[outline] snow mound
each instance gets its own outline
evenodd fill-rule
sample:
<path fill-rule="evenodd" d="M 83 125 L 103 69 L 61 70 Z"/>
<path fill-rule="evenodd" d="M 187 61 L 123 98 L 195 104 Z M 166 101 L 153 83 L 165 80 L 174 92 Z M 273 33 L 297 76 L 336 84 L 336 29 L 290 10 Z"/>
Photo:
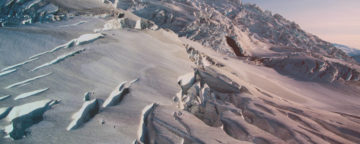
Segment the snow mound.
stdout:
<path fill-rule="evenodd" d="M 17 100 L 25 98 L 32 96 L 37 95 L 44 92 L 48 90 L 50 88 L 43 88 L 45 89 L 41 89 L 25 93 L 21 94 L 14 98 L 14 100 Z"/>
<path fill-rule="evenodd" d="M 0 77 L 3 76 L 10 74 L 16 71 L 16 69 L 11 69 L 13 70 L 8 70 L 0 73 Z"/>
<path fill-rule="evenodd" d="M 51 75 L 52 73 L 51 72 L 43 75 L 41 75 L 37 76 L 23 81 L 12 84 L 6 87 L 6 89 L 8 89 L 19 86 L 24 84 L 29 83 L 38 79 Z"/>
<path fill-rule="evenodd" d="M 120 84 L 113 90 L 109 96 L 105 101 L 102 106 L 102 107 L 106 108 L 105 107 L 113 106 L 121 102 L 125 95 L 129 93 L 131 85 L 139 80 L 139 78 L 138 78 L 129 82 L 125 81 Z"/>
<path fill-rule="evenodd" d="M 84 96 L 83 100 L 86 101 L 92 100 L 91 99 L 91 95 L 93 95 L 93 93 L 91 92 L 86 92 L 84 95 Z"/>
<path fill-rule="evenodd" d="M 45 67 L 47 67 L 60 62 L 65 60 L 66 58 L 71 57 L 84 51 L 85 51 L 85 49 L 82 49 L 78 50 L 62 55 L 51 61 L 43 64 L 37 67 L 30 71 L 35 71 L 41 69 Z"/>
<path fill-rule="evenodd" d="M 1 70 L 2 71 L 7 71 L 7 70 L 16 68 L 31 62 L 37 60 L 37 58 L 33 59 L 30 59 L 17 64 L 6 67 Z"/>
<path fill-rule="evenodd" d="M 100 33 L 95 33 L 97 34 L 86 34 L 82 35 L 78 38 L 77 38 L 75 43 L 76 45 L 80 45 L 84 44 L 89 43 L 98 39 L 104 37 L 104 35 Z"/>
<path fill-rule="evenodd" d="M 5 133 L 8 135 L 6 136 L 16 140 L 17 139 L 21 139 L 25 134 L 25 130 L 35 124 L 40 122 L 43 118 L 43 114 L 59 101 L 54 100 L 50 100 L 46 99 L 48 100 L 42 100 L 25 104 L 19 106 L 15 106 L 11 111 L 6 118 L 7 121 L 11 122 L 11 124 L 5 127 Z"/>
<path fill-rule="evenodd" d="M 121 101 L 125 95 L 129 93 L 129 87 L 125 85 L 129 82 L 126 81 L 124 82 L 123 82 L 113 90 L 109 96 L 105 101 L 102 106 L 102 107 L 106 108 L 105 107 L 113 106 L 120 102 L 121 102 Z"/>
<path fill-rule="evenodd" d="M 78 128 L 86 122 L 88 121 L 98 113 L 99 109 L 98 100 L 96 99 L 93 100 L 84 102 L 84 103 L 78 112 L 74 113 L 72 117 L 72 122 L 68 125 L 67 130 L 68 131 L 74 130 L 74 129 Z"/>

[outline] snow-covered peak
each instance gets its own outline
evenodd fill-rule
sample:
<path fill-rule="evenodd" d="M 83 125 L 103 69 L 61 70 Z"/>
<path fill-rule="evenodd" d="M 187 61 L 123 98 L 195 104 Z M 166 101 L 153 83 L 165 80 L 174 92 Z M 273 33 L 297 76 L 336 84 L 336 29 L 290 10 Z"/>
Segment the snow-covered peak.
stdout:
<path fill-rule="evenodd" d="M 360 49 L 353 48 L 345 45 L 339 44 L 334 43 L 333 45 L 339 49 L 340 49 L 350 56 L 353 56 L 360 55 Z"/>

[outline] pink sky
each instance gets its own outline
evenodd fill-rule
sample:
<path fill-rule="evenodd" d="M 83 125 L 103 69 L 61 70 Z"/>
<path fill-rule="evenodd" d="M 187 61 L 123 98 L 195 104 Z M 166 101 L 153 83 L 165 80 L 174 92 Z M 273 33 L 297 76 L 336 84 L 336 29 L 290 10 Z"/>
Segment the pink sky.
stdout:
<path fill-rule="evenodd" d="M 247 2 L 254 3 L 260 6 L 261 8 L 269 10 L 274 13 L 278 13 L 282 15 L 288 19 L 294 21 L 300 25 L 303 29 L 310 33 L 314 34 L 327 41 L 334 43 L 344 44 L 352 47 L 360 49 L 360 0 L 243 0 L 243 2 Z"/>

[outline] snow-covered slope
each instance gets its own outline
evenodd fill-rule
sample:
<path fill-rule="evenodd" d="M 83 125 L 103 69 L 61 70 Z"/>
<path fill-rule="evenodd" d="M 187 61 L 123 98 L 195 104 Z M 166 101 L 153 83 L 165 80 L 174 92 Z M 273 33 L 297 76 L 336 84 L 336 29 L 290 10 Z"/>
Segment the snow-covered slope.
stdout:
<path fill-rule="evenodd" d="M 347 54 L 350 56 L 353 56 L 360 55 L 360 50 L 358 49 L 349 47 L 345 45 L 339 44 L 333 44 L 334 46 L 342 50 Z"/>
<path fill-rule="evenodd" d="M 79 144 L 97 143 L 116 144 L 120 143 L 169 144 L 198 143 L 203 144 L 238 143 L 275 144 L 298 143 L 339 143 L 354 144 L 360 142 L 360 119 L 358 67 L 349 56 L 312 35 L 304 32 L 279 16 L 263 12 L 254 5 L 244 5 L 238 0 L 175 0 L 171 1 L 145 0 L 113 0 L 108 1 L 86 0 L 52 0 L 46 1 L 55 5 L 66 14 L 76 14 L 76 16 L 49 23 L 37 22 L 33 24 L 0 28 L 0 69 L 2 74 L 0 78 L 0 129 L 0 143 L 36 143 L 41 144 L 56 143 Z M 114 9 L 112 2 L 118 7 L 129 10 Z M 287 39 L 282 39 L 282 32 Z M 248 23 L 255 23 L 254 27 Z"/>
<path fill-rule="evenodd" d="M 182 0 L 164 1 L 153 0 L 145 1 L 136 0 L 132 1 L 122 0 L 118 0 L 114 5 L 119 8 L 126 9 L 141 17 L 148 19 L 156 23 L 159 27 L 172 30 L 180 36 L 196 41 L 207 47 L 211 48 L 218 52 L 232 56 L 248 57 L 249 60 L 254 60 L 261 63 L 266 66 L 272 67 L 283 73 L 293 77 L 300 77 L 311 80 L 324 81 L 358 81 L 360 68 L 351 66 L 356 63 L 354 59 L 330 43 L 322 40 L 316 36 L 304 31 L 295 23 L 287 20 L 278 14 L 273 14 L 268 11 L 264 11 L 255 5 L 251 4 L 244 4 L 239 1 L 225 0 L 227 1 L 202 0 L 186 1 Z M 298 70 L 284 69 L 284 67 L 299 67 L 297 63 L 301 64 L 305 61 L 312 61 L 309 63 L 323 63 L 327 65 L 324 71 L 316 72 L 312 72 L 318 70 L 305 69 L 313 66 L 307 63 Z M 330 75 L 330 78 L 324 78 L 320 75 Z M 335 71 L 342 71 L 339 74 Z"/>
<path fill-rule="evenodd" d="M 345 45 L 337 44 L 335 44 L 333 45 L 342 50 L 354 59 L 359 63 L 360 63 L 360 50 L 358 49 L 349 47 Z"/>

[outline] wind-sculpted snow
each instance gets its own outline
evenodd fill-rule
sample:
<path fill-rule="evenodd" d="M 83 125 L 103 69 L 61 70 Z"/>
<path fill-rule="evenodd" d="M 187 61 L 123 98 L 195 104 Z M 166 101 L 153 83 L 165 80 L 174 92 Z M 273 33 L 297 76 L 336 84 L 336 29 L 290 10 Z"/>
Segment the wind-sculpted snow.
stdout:
<path fill-rule="evenodd" d="M 134 80 L 130 82 L 125 81 L 118 85 L 111 93 L 105 101 L 102 106 L 102 107 L 106 108 L 105 107 L 113 106 L 121 102 L 124 97 L 124 96 L 128 94 L 130 90 L 130 86 L 135 82 L 139 80 L 137 79 Z"/>
<path fill-rule="evenodd" d="M 151 118 L 152 113 L 156 107 L 158 105 L 154 103 L 153 104 L 147 105 L 142 111 L 139 126 L 137 133 L 138 137 L 138 141 L 139 141 L 145 144 L 145 143 L 149 143 L 149 137 L 150 133 L 149 133 L 148 129 L 150 129 L 150 127 L 148 127 L 148 120 L 152 119 Z"/>
<path fill-rule="evenodd" d="M 82 35 L 78 38 L 75 40 L 75 45 L 80 45 L 89 43 L 98 39 L 104 37 L 104 35 L 100 33 L 97 33 L 93 34 L 86 34 Z"/>
<path fill-rule="evenodd" d="M 84 95 L 83 101 L 90 101 L 91 100 L 91 96 L 94 94 L 90 92 L 86 92 Z"/>
<path fill-rule="evenodd" d="M 52 72 L 42 75 L 37 76 L 32 78 L 27 79 L 23 81 L 18 82 L 10 85 L 4 88 L 9 89 L 15 87 L 20 86 L 24 84 L 26 84 L 39 79 L 50 75 L 53 73 Z"/>
<path fill-rule="evenodd" d="M 185 1 L 181 0 L 167 1 L 135 1 L 119 0 L 116 6 L 120 8 L 129 10 L 141 17 L 152 21 L 161 28 L 170 29 L 179 35 L 198 42 L 207 47 L 212 48 L 218 52 L 243 57 L 258 58 L 258 56 L 264 56 L 264 53 L 269 56 L 276 56 L 281 55 L 285 57 L 289 55 L 306 55 L 315 58 L 323 57 L 343 61 L 346 65 L 342 64 L 344 69 L 339 69 L 339 71 L 345 71 L 355 63 L 354 59 L 332 44 L 304 31 L 295 23 L 287 20 L 278 14 L 273 14 L 268 11 L 264 11 L 255 5 L 249 4 L 244 4 L 238 1 L 236 2 L 230 0 L 222 1 L 211 1 L 203 0 Z M 305 73 L 301 73 L 302 77 L 312 78 Z M 352 81 L 358 78 L 344 78 Z M 352 70 L 356 73 L 360 70 Z M 292 74 L 294 78 L 298 76 Z M 326 62 L 323 58 L 321 61 Z"/>
<path fill-rule="evenodd" d="M 199 42 L 216 50 L 222 52 L 232 55 L 235 53 L 239 56 L 247 55 L 246 50 L 252 49 L 248 46 L 257 46 L 256 44 L 250 45 L 248 44 L 259 42 L 268 43 L 277 47 L 295 48 L 300 49 L 304 52 L 307 50 L 347 61 L 352 61 L 351 58 L 328 42 L 322 40 L 315 36 L 305 32 L 296 24 L 287 20 L 278 14 L 273 15 L 271 12 L 262 10 L 255 5 L 249 4 L 244 4 L 239 1 L 228 0 L 222 1 L 197 0 L 191 1 L 175 0 L 170 2 L 158 1 L 135 1 L 119 0 L 119 3 L 128 3 L 128 5 L 118 4 L 118 8 L 129 9 L 139 16 L 153 21 L 162 28 L 167 28 L 172 30 L 180 35 Z M 235 43 L 227 44 L 230 37 Z M 230 46 L 237 42 L 236 47 Z M 230 47 L 235 48 L 233 53 Z M 252 35 L 255 35 L 252 39 Z"/>
<path fill-rule="evenodd" d="M 0 120 L 4 118 L 8 115 L 12 108 L 13 107 L 3 107 L 1 108 L 0 109 Z"/>
<path fill-rule="evenodd" d="M 64 44 L 57 46 L 51 50 L 36 54 L 30 57 L 29 58 L 29 59 L 33 59 L 49 53 L 53 53 L 61 49 L 65 48 L 69 48 L 80 45 L 86 44 L 94 41 L 100 38 L 104 37 L 104 35 L 100 33 L 95 33 L 97 34 L 86 34 L 82 35 L 79 37 L 75 39 L 73 39 Z"/>
<path fill-rule="evenodd" d="M 10 95 L 3 95 L 5 96 L 0 96 L 0 101 L 2 101 L 12 96 Z"/>
<path fill-rule="evenodd" d="M 37 90 L 29 92 L 28 92 L 21 94 L 14 98 L 14 100 L 17 100 L 22 99 L 36 95 L 37 95 L 44 92 L 48 90 L 50 88 L 46 88 Z"/>
<path fill-rule="evenodd" d="M 68 27 L 77 26 L 88 22 L 86 21 L 81 21 L 71 24 L 59 26 L 60 27 Z"/>
<path fill-rule="evenodd" d="M 72 117 L 73 120 L 72 121 L 65 130 L 70 131 L 78 128 L 84 124 L 84 123 L 88 121 L 98 113 L 99 109 L 98 99 L 92 99 L 94 100 L 84 102 L 84 103 L 78 112 L 74 113 Z"/>
<path fill-rule="evenodd" d="M 17 139 L 21 139 L 26 133 L 26 129 L 27 129 L 33 125 L 38 123 L 42 121 L 44 113 L 48 110 L 54 105 L 58 103 L 58 101 L 54 100 L 42 100 L 34 102 L 33 102 L 14 107 L 7 116 L 6 119 L 9 122 L 11 122 L 11 124 L 6 126 L 5 128 L 5 132 L 7 135 L 9 137 L 16 140 Z"/>
<path fill-rule="evenodd" d="M 14 72 L 18 70 L 16 69 L 10 69 L 12 70 L 8 70 L 6 71 L 0 72 L 0 77 L 5 76 Z"/>
<path fill-rule="evenodd" d="M 53 60 L 49 62 L 43 64 L 37 67 L 36 67 L 30 71 L 36 71 L 43 68 L 53 65 L 65 60 L 66 59 L 82 52 L 86 50 L 85 49 L 81 49 L 79 50 L 78 50 L 68 53 L 65 54 L 60 56 Z"/>
<path fill-rule="evenodd" d="M 19 67 L 31 62 L 36 60 L 39 58 L 33 58 L 35 59 L 30 59 L 19 63 L 14 65 L 8 66 L 2 69 L 1 71 L 5 71 Z"/>

